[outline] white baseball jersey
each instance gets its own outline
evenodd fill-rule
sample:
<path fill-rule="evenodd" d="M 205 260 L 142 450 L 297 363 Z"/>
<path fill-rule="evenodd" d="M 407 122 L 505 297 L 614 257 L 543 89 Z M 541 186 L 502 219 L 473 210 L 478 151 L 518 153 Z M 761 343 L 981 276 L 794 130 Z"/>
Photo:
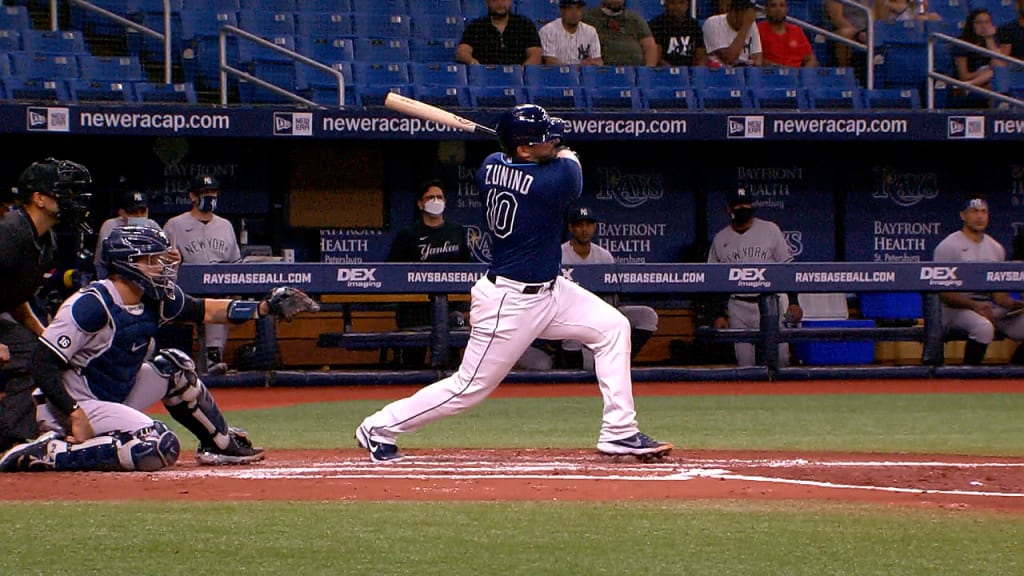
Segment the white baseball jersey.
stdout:
<path fill-rule="evenodd" d="M 716 62 L 722 64 L 714 54 L 715 51 L 723 49 L 729 46 L 737 36 L 737 32 L 728 23 L 726 14 L 719 14 L 710 17 L 704 22 L 703 29 L 706 50 L 710 62 Z M 744 65 L 751 63 L 751 56 L 762 52 L 761 40 L 757 26 L 751 26 L 745 45 L 737 60 L 737 64 Z"/>
<path fill-rule="evenodd" d="M 214 215 L 210 221 L 206 223 L 197 220 L 189 211 L 168 220 L 163 229 L 172 245 L 181 252 L 183 264 L 231 263 L 238 262 L 241 257 L 233 226 L 227 219 Z"/>
<path fill-rule="evenodd" d="M 987 234 L 983 235 L 981 242 L 976 242 L 967 237 L 961 229 L 949 235 L 938 244 L 933 253 L 933 261 L 938 262 L 1000 262 L 1005 260 L 1005 249 L 1000 243 Z M 989 300 L 989 293 L 968 293 L 970 297 L 977 300 Z"/>
<path fill-rule="evenodd" d="M 559 63 L 567 65 L 578 64 L 583 60 L 589 58 L 601 58 L 601 51 L 600 42 L 596 28 L 581 21 L 575 33 L 570 33 L 566 31 L 559 18 L 544 25 L 539 31 L 544 57 L 549 57 L 557 59 Z"/>

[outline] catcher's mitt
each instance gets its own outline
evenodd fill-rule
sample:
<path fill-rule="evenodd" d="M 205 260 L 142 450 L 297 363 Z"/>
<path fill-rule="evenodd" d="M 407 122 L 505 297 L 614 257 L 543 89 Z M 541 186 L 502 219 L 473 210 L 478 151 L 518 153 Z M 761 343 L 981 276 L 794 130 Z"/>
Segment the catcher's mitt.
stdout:
<path fill-rule="evenodd" d="M 319 304 L 302 291 L 294 287 L 281 286 L 273 289 L 265 299 L 271 315 L 289 322 L 300 312 L 318 312 L 320 308 Z"/>

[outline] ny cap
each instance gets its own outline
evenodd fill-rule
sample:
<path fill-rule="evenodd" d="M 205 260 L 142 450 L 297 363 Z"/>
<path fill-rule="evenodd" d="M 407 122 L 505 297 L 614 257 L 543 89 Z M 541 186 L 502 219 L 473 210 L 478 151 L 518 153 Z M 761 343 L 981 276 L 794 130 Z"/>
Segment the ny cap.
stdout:
<path fill-rule="evenodd" d="M 728 196 L 728 205 L 752 204 L 753 200 L 751 193 L 744 188 L 740 187 L 730 192 Z"/>
<path fill-rule="evenodd" d="M 574 224 L 583 221 L 599 222 L 600 220 L 592 209 L 584 206 L 579 206 L 572 210 L 569 215 L 569 223 Z"/>
<path fill-rule="evenodd" d="M 119 203 L 117 207 L 129 211 L 133 211 L 149 207 L 148 195 L 144 192 L 139 190 L 130 190 L 122 192 L 119 198 Z"/>
<path fill-rule="evenodd" d="M 197 175 L 191 179 L 189 190 L 195 192 L 206 190 L 211 190 L 220 191 L 220 186 L 218 180 L 212 176 L 203 174 L 205 175 Z"/>

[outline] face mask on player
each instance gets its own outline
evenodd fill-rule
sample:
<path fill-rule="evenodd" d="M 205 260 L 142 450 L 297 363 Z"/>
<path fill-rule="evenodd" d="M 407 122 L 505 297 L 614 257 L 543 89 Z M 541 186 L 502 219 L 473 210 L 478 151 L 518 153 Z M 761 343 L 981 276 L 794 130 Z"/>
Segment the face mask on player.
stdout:
<path fill-rule="evenodd" d="M 436 216 L 440 215 L 444 212 L 446 204 L 444 200 L 432 199 L 424 203 L 424 212 Z"/>
<path fill-rule="evenodd" d="M 753 218 L 754 212 L 754 208 L 749 206 L 742 207 L 738 207 L 733 209 L 731 213 L 731 217 L 734 224 L 741 225 L 747 224 Z"/>
<path fill-rule="evenodd" d="M 217 197 L 212 195 L 203 195 L 199 197 L 198 208 L 200 212 L 207 213 L 211 213 L 215 211 L 217 204 Z"/>

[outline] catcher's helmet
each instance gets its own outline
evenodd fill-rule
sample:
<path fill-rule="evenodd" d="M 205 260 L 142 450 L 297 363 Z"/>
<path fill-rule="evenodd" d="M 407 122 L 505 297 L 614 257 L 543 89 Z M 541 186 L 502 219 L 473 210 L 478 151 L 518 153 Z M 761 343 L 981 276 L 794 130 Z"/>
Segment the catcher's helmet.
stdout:
<path fill-rule="evenodd" d="M 514 156 L 518 145 L 529 145 L 563 139 L 565 124 L 563 120 L 548 115 L 544 108 L 531 104 L 522 104 L 514 107 L 505 112 L 499 120 L 496 129 L 503 151 L 510 156 Z"/>
<path fill-rule="evenodd" d="M 58 201 L 58 212 L 57 217 L 63 219 L 70 216 L 72 220 L 82 220 L 88 216 L 88 207 L 92 194 L 82 189 L 92 183 L 90 172 L 85 166 L 71 161 L 48 158 L 32 164 L 21 173 L 18 183 L 17 193 L 23 200 L 38 192 L 52 197 Z"/>
<path fill-rule="evenodd" d="M 102 259 L 110 271 L 136 283 L 142 288 L 147 296 L 157 299 L 165 297 L 173 297 L 178 263 L 169 258 L 170 242 L 162 230 L 151 226 L 129 224 L 119 228 L 115 228 L 103 242 L 102 251 Z M 143 258 L 156 256 L 155 262 L 152 258 Z"/>

